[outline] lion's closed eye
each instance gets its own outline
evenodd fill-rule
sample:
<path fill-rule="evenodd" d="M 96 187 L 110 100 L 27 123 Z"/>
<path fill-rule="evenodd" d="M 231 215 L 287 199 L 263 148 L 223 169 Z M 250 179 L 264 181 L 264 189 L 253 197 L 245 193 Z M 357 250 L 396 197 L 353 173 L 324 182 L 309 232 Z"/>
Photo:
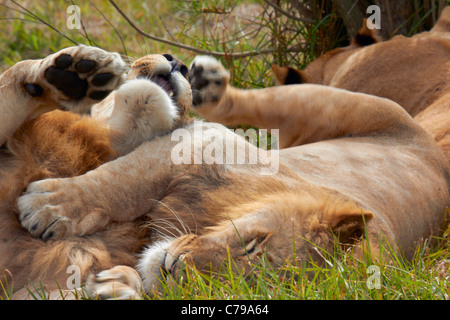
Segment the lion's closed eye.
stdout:
<path fill-rule="evenodd" d="M 271 236 L 268 234 L 262 234 L 264 235 L 259 235 L 251 239 L 247 244 L 246 242 L 244 255 L 250 255 L 256 253 L 261 252 L 268 239 Z"/>

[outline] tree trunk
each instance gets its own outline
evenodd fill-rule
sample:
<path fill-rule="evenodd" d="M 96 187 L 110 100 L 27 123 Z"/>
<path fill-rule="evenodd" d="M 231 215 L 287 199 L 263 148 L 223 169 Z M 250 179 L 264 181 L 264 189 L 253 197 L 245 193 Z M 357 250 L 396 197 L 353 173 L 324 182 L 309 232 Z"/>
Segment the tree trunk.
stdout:
<path fill-rule="evenodd" d="M 361 28 L 364 18 L 366 17 L 365 10 L 361 10 L 362 7 L 368 7 L 367 1 L 359 1 L 355 2 L 355 0 L 331 0 L 336 10 L 338 16 L 341 17 L 347 30 L 347 33 L 350 41 L 353 39 L 357 32 Z"/>
<path fill-rule="evenodd" d="M 380 7 L 381 15 L 381 28 L 378 33 L 385 39 L 389 39 L 395 35 L 400 34 L 406 35 L 431 29 L 445 5 L 446 0 L 440 0 L 438 4 L 433 0 L 398 0 L 394 1 L 386 0 L 331 0 L 338 16 L 342 19 L 346 27 L 350 42 L 362 24 L 363 19 L 371 15 L 366 13 L 368 5 L 376 5 Z M 424 15 L 431 11 L 427 19 L 420 20 Z"/>

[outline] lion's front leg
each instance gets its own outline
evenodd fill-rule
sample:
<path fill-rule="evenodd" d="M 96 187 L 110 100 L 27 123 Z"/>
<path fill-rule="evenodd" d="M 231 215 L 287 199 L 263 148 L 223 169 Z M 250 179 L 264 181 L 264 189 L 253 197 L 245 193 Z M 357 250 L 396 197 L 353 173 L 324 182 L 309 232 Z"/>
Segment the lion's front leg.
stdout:
<path fill-rule="evenodd" d="M 75 179 L 70 178 L 58 179 L 47 179 L 31 183 L 28 187 L 26 192 L 18 201 L 19 217 L 23 226 L 34 236 L 47 240 L 53 238 L 60 238 L 64 236 L 69 236 L 73 234 L 83 235 L 92 233 L 104 227 L 110 220 L 109 216 L 106 213 L 106 203 L 102 204 L 99 200 L 91 196 L 98 193 L 94 189 L 102 186 L 96 186 L 95 182 L 85 174 L 81 183 Z"/>
<path fill-rule="evenodd" d="M 24 121 L 57 108 L 78 113 L 84 113 L 88 111 L 90 106 L 104 99 L 109 93 L 117 88 L 125 79 L 123 74 L 128 69 L 119 54 L 107 52 L 101 49 L 81 45 L 64 49 L 41 60 L 28 60 L 18 63 L 0 76 L 0 145 L 4 143 Z"/>
<path fill-rule="evenodd" d="M 34 236 L 44 240 L 61 238 L 73 235 L 88 235 L 102 229 L 111 221 L 130 221 L 146 213 L 157 203 L 154 199 L 161 199 L 171 170 L 170 155 L 170 150 L 162 148 L 167 142 L 161 141 L 161 146 L 155 145 L 150 152 L 145 145 L 128 155 L 107 163 L 83 175 L 69 178 L 49 179 L 34 182 L 29 185 L 26 191 L 18 200 L 19 218 L 23 226 Z"/>

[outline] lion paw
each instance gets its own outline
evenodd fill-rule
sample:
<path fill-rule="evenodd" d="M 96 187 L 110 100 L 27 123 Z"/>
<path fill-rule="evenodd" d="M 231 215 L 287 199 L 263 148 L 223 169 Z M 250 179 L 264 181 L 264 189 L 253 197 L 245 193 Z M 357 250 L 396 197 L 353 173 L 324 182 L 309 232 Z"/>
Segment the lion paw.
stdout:
<path fill-rule="evenodd" d="M 80 46 L 69 47 L 47 57 L 39 62 L 38 70 L 26 79 L 25 90 L 33 97 L 40 97 L 48 100 L 54 102 L 63 109 L 78 113 L 84 113 L 88 111 L 90 106 L 102 100 L 125 81 L 124 71 L 127 71 L 127 66 L 118 53 L 111 53 L 98 48 L 80 45 Z"/>
<path fill-rule="evenodd" d="M 230 76 L 228 72 L 219 61 L 212 57 L 208 56 L 196 56 L 189 69 L 189 81 L 191 85 L 193 97 L 193 107 L 199 107 L 203 104 L 210 103 L 218 103 L 226 90 Z"/>
<path fill-rule="evenodd" d="M 118 155 L 123 155 L 132 151 L 144 142 L 152 139 L 156 136 L 166 133 L 173 128 L 179 116 L 177 107 L 173 103 L 168 94 L 158 85 L 148 80 L 142 79 L 130 80 L 115 92 L 114 98 L 115 102 L 111 117 L 108 122 L 110 129 L 111 144 Z"/>
<path fill-rule="evenodd" d="M 142 283 L 140 277 L 134 269 L 126 266 L 117 266 L 111 269 L 106 270 L 94 275 L 92 273 L 88 278 L 85 287 L 85 291 L 90 298 L 99 298 L 103 300 L 116 299 L 120 300 L 131 299 L 141 299 Z"/>
<path fill-rule="evenodd" d="M 19 198 L 17 203 L 19 212 L 19 218 L 23 227 L 29 231 L 33 236 L 46 240 L 53 239 L 58 239 L 75 234 L 80 235 L 84 235 L 89 234 L 103 227 L 109 222 L 108 216 L 104 214 L 100 207 L 95 205 L 95 198 L 92 197 L 75 182 L 70 178 L 63 179 L 48 179 L 34 182 L 29 185 L 25 193 Z M 86 205 L 87 202 L 93 206 Z"/>

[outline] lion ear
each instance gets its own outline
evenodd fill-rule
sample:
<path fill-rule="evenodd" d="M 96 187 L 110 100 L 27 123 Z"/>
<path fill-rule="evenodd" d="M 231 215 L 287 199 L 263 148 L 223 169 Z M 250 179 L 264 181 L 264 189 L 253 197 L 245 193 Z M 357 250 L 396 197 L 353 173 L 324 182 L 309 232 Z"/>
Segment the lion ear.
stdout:
<path fill-rule="evenodd" d="M 275 76 L 275 79 L 278 85 L 283 85 L 298 84 L 307 83 L 307 77 L 305 72 L 303 71 L 288 67 L 281 67 L 273 63 L 272 67 L 272 71 Z"/>
<path fill-rule="evenodd" d="M 377 29 L 374 28 L 370 29 L 368 27 L 368 20 L 364 18 L 362 27 L 361 27 L 355 36 L 352 42 L 352 45 L 359 47 L 363 47 L 380 42 L 382 41 L 382 40 L 378 33 Z"/>
<path fill-rule="evenodd" d="M 347 205 L 349 204 L 336 208 L 330 212 L 326 212 L 326 221 L 333 233 L 339 240 L 343 244 L 349 244 L 353 243 L 364 235 L 367 224 L 375 216 L 372 212 L 359 208 L 355 205 Z"/>

